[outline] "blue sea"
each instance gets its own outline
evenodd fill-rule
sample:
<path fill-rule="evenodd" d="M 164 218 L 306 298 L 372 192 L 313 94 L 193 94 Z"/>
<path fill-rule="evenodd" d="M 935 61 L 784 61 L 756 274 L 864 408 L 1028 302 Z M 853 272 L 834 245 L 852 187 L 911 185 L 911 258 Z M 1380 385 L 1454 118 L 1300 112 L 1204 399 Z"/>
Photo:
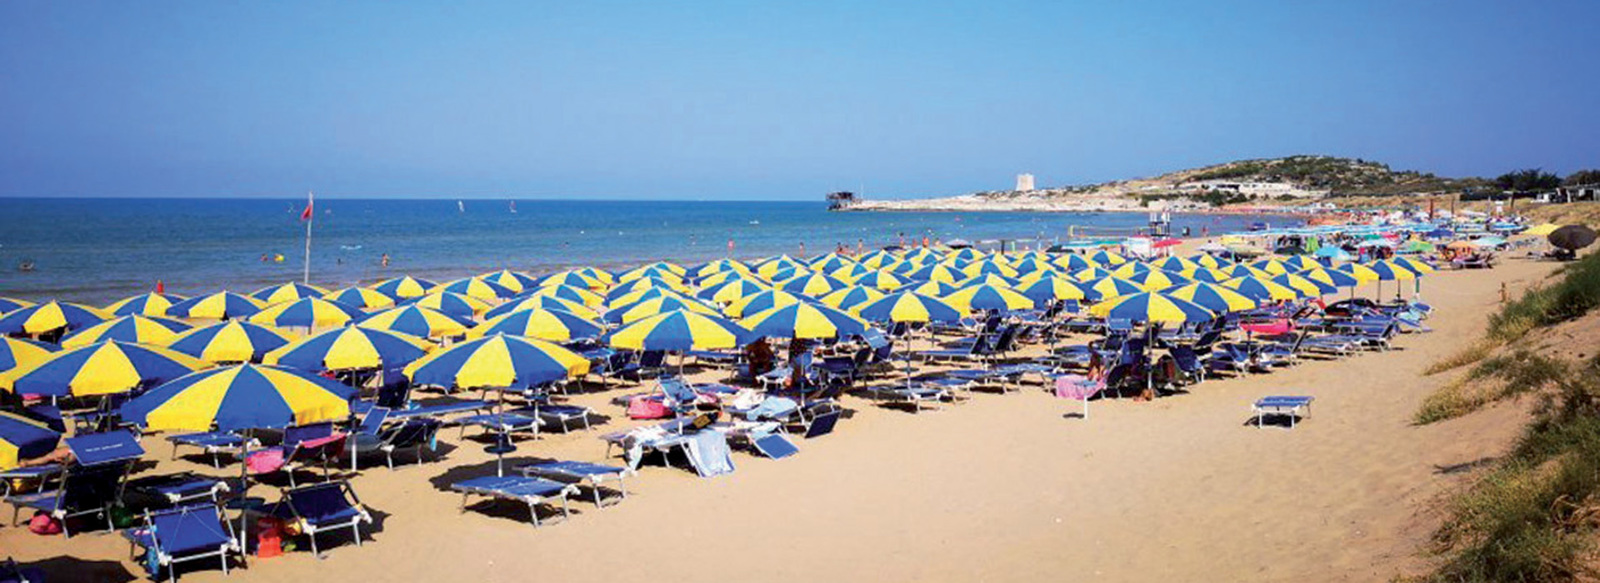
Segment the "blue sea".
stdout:
<path fill-rule="evenodd" d="M 975 242 L 1025 239 L 1024 248 L 1066 238 L 1070 225 L 1130 231 L 1148 223 L 1145 213 L 907 212 L 882 213 L 828 212 L 823 202 L 726 202 L 519 200 L 513 213 L 507 200 L 433 200 L 431 200 L 318 199 L 312 228 L 311 282 L 331 288 L 376 281 L 404 274 L 438 280 L 505 268 L 538 274 L 580 264 L 613 268 L 662 259 L 690 264 L 728 256 L 730 239 L 736 258 L 756 258 L 782 253 L 815 255 L 833 251 L 837 245 L 874 249 L 897 243 L 902 232 L 909 240 L 962 238 Z M 170 293 L 189 295 L 224 289 L 247 292 L 272 284 L 301 279 L 306 224 L 299 219 L 305 200 L 215 199 L 0 199 L 0 295 L 36 300 L 52 298 L 100 304 L 152 289 L 159 279 Z M 1239 230 L 1257 217 L 1174 215 L 1174 229 L 1209 227 L 1212 233 Z M 17 269 L 25 261 L 36 266 L 30 273 Z M 380 264 L 385 253 L 392 259 L 387 269 Z"/>

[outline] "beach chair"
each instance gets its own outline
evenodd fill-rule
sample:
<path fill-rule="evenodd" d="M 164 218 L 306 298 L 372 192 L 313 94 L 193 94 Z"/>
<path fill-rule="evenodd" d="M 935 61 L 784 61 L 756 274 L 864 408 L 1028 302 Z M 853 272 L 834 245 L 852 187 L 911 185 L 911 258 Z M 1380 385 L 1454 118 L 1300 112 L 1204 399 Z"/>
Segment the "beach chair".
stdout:
<path fill-rule="evenodd" d="M 74 518 L 93 515 L 106 520 L 108 530 L 113 527 L 109 514 L 110 509 L 119 503 L 128 469 L 145 453 L 135 437 L 130 431 L 119 430 L 111 432 L 78 436 L 65 440 L 75 459 L 71 466 L 59 469 L 59 483 L 57 489 L 12 496 L 6 500 L 14 507 L 13 524 L 17 523 L 22 509 L 27 508 L 46 513 L 61 522 L 63 535 L 70 536 L 69 522 Z"/>
<path fill-rule="evenodd" d="M 202 454 L 210 456 L 213 467 L 221 468 L 220 455 L 226 453 L 236 457 L 243 454 L 247 447 L 251 445 L 251 440 L 242 435 L 231 432 L 202 432 L 167 436 L 166 439 L 173 447 L 172 459 L 177 459 L 180 446 L 193 447 L 199 449 Z"/>
<path fill-rule="evenodd" d="M 923 384 L 908 384 L 897 383 L 888 385 L 864 387 L 861 391 L 869 398 L 882 402 L 901 403 L 910 403 L 913 407 L 913 413 L 919 413 L 923 408 L 924 403 L 933 403 L 942 401 L 952 398 L 944 388 Z"/>
<path fill-rule="evenodd" d="M 1230 342 L 1216 344 L 1207 362 L 1208 370 L 1212 372 L 1225 372 L 1236 375 L 1241 375 L 1249 373 L 1254 365 L 1254 358 L 1252 353 L 1241 344 Z"/>
<path fill-rule="evenodd" d="M 330 479 L 330 464 L 345 451 L 347 435 L 336 431 L 332 422 L 291 426 L 284 429 L 282 442 L 279 447 L 283 450 L 285 463 L 279 470 L 285 473 L 292 488 L 297 486 L 296 475 L 298 470 L 314 465 L 321 468 L 324 480 Z"/>
<path fill-rule="evenodd" d="M 299 521 L 314 553 L 319 559 L 323 557 L 318 544 L 318 535 L 349 528 L 356 546 L 362 545 L 360 524 L 372 522 L 372 518 L 348 483 L 343 481 L 331 481 L 285 490 L 280 501 L 268 508 L 268 514 L 285 521 Z"/>
<path fill-rule="evenodd" d="M 1196 384 L 1204 381 L 1207 367 L 1206 359 L 1192 346 L 1180 344 L 1171 346 L 1168 350 L 1176 368 L 1187 380 L 1189 384 Z"/>
<path fill-rule="evenodd" d="M 380 451 L 385 455 L 387 468 L 394 470 L 394 452 L 410 449 L 414 451 L 418 463 L 426 461 L 424 450 L 431 445 L 442 423 L 435 419 L 424 417 L 409 419 L 401 424 L 370 437 L 362 436 L 349 440 L 349 449 L 347 453 L 350 460 L 352 470 L 359 471 L 358 461 L 361 455 Z"/>
<path fill-rule="evenodd" d="M 183 472 L 177 474 L 136 478 L 127 482 L 125 486 L 125 497 L 130 504 L 135 498 L 141 498 L 145 507 L 176 507 L 203 501 L 216 504 L 224 493 L 230 492 L 230 488 L 225 480 L 198 475 L 191 472 Z"/>
<path fill-rule="evenodd" d="M 983 360 L 991 354 L 991 347 L 986 337 L 979 336 L 964 348 L 927 350 L 915 353 L 925 361 L 932 362 L 955 360 Z"/>
<path fill-rule="evenodd" d="M 543 478 L 581 486 L 589 491 L 596 507 L 603 507 L 603 491 L 607 482 L 616 482 L 615 491 L 619 499 L 626 499 L 627 495 L 623 478 L 630 472 L 627 468 L 576 461 L 549 461 L 520 466 L 518 470 L 525 476 Z"/>
<path fill-rule="evenodd" d="M 242 553 L 230 523 L 222 519 L 216 505 L 207 503 L 180 507 L 146 513 L 144 526 L 125 530 L 121 533 L 130 542 L 135 556 L 142 550 L 146 558 L 144 563 L 152 578 L 157 578 L 163 569 L 167 574 L 169 581 L 177 581 L 176 567 L 179 563 L 216 558 L 220 563 L 225 576 L 229 570 L 229 555 Z"/>
<path fill-rule="evenodd" d="M 537 477 L 523 476 L 480 476 L 451 484 L 451 489 L 463 494 L 461 511 L 465 512 L 469 499 L 474 495 L 488 497 L 492 499 L 513 500 L 525 503 L 528 507 L 532 524 L 536 527 L 543 525 L 538 515 L 537 506 L 559 502 L 563 519 L 569 518 L 568 497 L 578 493 L 578 488 L 574 485 Z"/>
<path fill-rule="evenodd" d="M 1310 406 L 1314 398 L 1310 396 L 1269 396 L 1256 401 L 1252 406 L 1252 410 L 1255 415 L 1258 428 L 1263 427 L 1265 417 L 1269 415 L 1287 415 L 1289 422 L 1288 428 L 1292 429 L 1300 417 L 1309 414 Z"/>

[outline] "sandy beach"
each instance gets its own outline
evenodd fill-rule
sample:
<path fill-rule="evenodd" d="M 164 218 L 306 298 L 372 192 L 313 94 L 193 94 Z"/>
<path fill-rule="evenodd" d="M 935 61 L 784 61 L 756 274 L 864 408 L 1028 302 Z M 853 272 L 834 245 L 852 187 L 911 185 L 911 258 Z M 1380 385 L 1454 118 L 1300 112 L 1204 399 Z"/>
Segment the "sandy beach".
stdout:
<path fill-rule="evenodd" d="M 628 499 L 605 509 L 574 500 L 572 519 L 534 529 L 521 505 L 474 503 L 461 513 L 460 497 L 445 490 L 454 480 L 494 472 L 494 459 L 470 430 L 463 440 L 453 428 L 442 433 L 439 461 L 364 470 L 350 480 L 376 519 L 376 530 L 362 547 L 342 543 L 319 561 L 306 551 L 250 563 L 227 581 L 359 580 L 378 575 L 402 580 L 747 581 L 968 581 L 1100 580 L 1371 581 L 1421 569 L 1418 553 L 1436 519 L 1427 511 L 1430 500 L 1461 482 L 1465 465 L 1498 454 L 1514 436 L 1523 412 L 1511 405 L 1425 428 L 1410 425 L 1417 403 L 1450 375 L 1422 376 L 1424 367 L 1475 338 L 1505 282 L 1514 292 L 1544 276 L 1554 265 L 1513 260 L 1492 270 L 1438 273 L 1424 281 L 1424 295 L 1437 309 L 1429 333 L 1402 336 L 1395 350 L 1336 360 L 1313 360 L 1270 374 L 1211 380 L 1147 404 L 1126 399 L 1093 401 L 1089 420 L 1078 418 L 1079 403 L 1054 398 L 1035 386 L 1007 394 L 975 393 L 961 403 L 917 414 L 846 396 L 847 417 L 833 435 L 800 443 L 800 455 L 777 461 L 736 453 L 737 473 L 704 480 L 683 469 L 648 465 L 628 481 Z M 9 526 L 0 530 L 2 554 L 46 566 L 58 580 L 126 581 L 145 577 L 119 535 L 102 533 L 43 538 Z M 522 440 L 507 464 L 540 459 L 602 460 L 606 448 L 598 435 L 635 425 L 609 399 L 642 388 L 614 386 L 570 396 L 610 418 L 595 429 Z M 1312 416 L 1292 431 L 1250 425 L 1249 403 L 1270 393 L 1315 395 Z M 161 474 L 184 469 L 227 476 L 237 465 L 214 470 L 197 458 L 168 461 L 169 445 L 153 434 L 144 441 Z M 185 582 L 224 581 L 220 571 L 202 569 L 182 575 Z M 252 494 L 276 498 L 270 485 L 255 485 Z"/>

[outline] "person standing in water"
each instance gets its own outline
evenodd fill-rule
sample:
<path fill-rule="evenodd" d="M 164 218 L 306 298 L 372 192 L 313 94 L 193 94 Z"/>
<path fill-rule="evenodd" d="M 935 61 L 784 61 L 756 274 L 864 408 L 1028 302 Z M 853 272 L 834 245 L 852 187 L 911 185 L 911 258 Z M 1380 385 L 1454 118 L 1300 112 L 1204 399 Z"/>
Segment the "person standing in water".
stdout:
<path fill-rule="evenodd" d="M 381 257 L 381 266 L 385 268 L 389 266 L 390 262 L 390 258 L 389 254 L 385 253 Z"/>

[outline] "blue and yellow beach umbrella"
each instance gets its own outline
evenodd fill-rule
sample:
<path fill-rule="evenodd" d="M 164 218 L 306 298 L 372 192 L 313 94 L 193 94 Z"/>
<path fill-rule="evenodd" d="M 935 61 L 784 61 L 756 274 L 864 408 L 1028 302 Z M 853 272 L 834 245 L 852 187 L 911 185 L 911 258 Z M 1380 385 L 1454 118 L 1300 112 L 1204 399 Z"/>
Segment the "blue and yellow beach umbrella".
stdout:
<path fill-rule="evenodd" d="M 754 338 L 750 331 L 734 322 L 717 316 L 684 310 L 677 310 L 659 314 L 633 322 L 611 333 L 607 338 L 608 345 L 616 349 L 681 351 L 696 350 L 717 350 L 737 348 L 745 345 Z"/>
<path fill-rule="evenodd" d="M 667 297 L 683 299 L 687 297 L 685 294 L 666 288 L 647 288 L 626 293 L 607 301 L 607 304 L 614 306 L 625 306 L 646 300 Z"/>
<path fill-rule="evenodd" d="M 1396 281 L 1417 279 L 1418 273 L 1399 263 L 1387 260 L 1372 263 L 1367 266 L 1372 272 L 1376 273 L 1378 281 Z"/>
<path fill-rule="evenodd" d="M 1156 269 L 1169 272 L 1181 274 L 1199 268 L 1201 266 L 1187 259 L 1176 256 L 1166 256 L 1148 262 L 1149 266 Z"/>
<path fill-rule="evenodd" d="M 720 284 L 704 288 L 696 294 L 698 298 L 724 304 L 729 304 L 748 296 L 767 291 L 768 287 L 746 279 L 732 279 Z"/>
<path fill-rule="evenodd" d="M 1009 278 L 994 274 L 980 274 L 952 283 L 957 289 L 981 285 L 990 285 L 1002 287 L 1014 287 L 1021 281 L 1015 278 Z"/>
<path fill-rule="evenodd" d="M 327 294 L 327 290 L 314 286 L 298 282 L 290 282 L 278 285 L 266 287 L 252 292 L 250 296 L 265 305 L 275 304 L 294 301 L 306 298 L 319 298 Z"/>
<path fill-rule="evenodd" d="M 34 305 L 33 302 L 14 298 L 0 296 L 0 314 L 4 314 L 21 308 Z"/>
<path fill-rule="evenodd" d="M 752 272 L 744 271 L 736 271 L 731 270 L 715 273 L 700 279 L 697 284 L 701 289 L 721 285 L 731 281 L 742 280 L 763 285 L 769 285 L 768 281 Z"/>
<path fill-rule="evenodd" d="M 614 299 L 636 291 L 653 288 L 663 288 L 686 293 L 690 291 L 688 287 L 680 281 L 653 277 L 646 277 L 621 283 L 607 291 L 605 296 L 607 303 L 611 303 Z"/>
<path fill-rule="evenodd" d="M 1196 282 L 1164 291 L 1162 295 L 1189 301 L 1217 313 L 1236 312 L 1258 308 L 1258 302 L 1230 288 L 1203 282 Z"/>
<path fill-rule="evenodd" d="M 231 292 L 224 291 L 207 295 L 190 298 L 168 308 L 167 316 L 179 318 L 222 320 L 246 317 L 260 311 L 264 304 L 254 298 Z"/>
<path fill-rule="evenodd" d="M 1269 279 L 1273 274 L 1253 266 L 1244 264 L 1234 264 L 1221 267 L 1216 269 L 1221 272 L 1228 275 L 1230 279 L 1242 277 L 1254 277 L 1262 279 Z"/>
<path fill-rule="evenodd" d="M 1018 277 L 1043 271 L 1046 272 L 1053 272 L 1060 271 L 1060 268 L 1048 261 L 1048 259 L 1037 257 L 1030 257 L 1018 261 L 1013 267 L 1018 275 Z"/>
<path fill-rule="evenodd" d="M 602 317 L 602 321 L 612 324 L 625 324 L 637 321 L 660 313 L 683 310 L 712 315 L 717 313 L 716 309 L 693 299 L 678 297 L 659 297 L 613 308 L 605 313 Z"/>
<path fill-rule="evenodd" d="M 602 290 L 609 286 L 610 281 L 594 275 L 573 270 L 568 270 L 548 275 L 538 280 L 538 287 L 557 285 L 565 285 L 592 290 Z"/>
<path fill-rule="evenodd" d="M 928 281 L 895 290 L 891 293 L 907 292 L 907 291 L 931 297 L 942 297 L 954 292 L 959 288 L 951 283 L 936 281 Z"/>
<path fill-rule="evenodd" d="M 1251 276 L 1233 278 L 1220 284 L 1258 302 L 1286 300 L 1294 300 L 1301 297 L 1301 293 L 1294 289 L 1267 279 Z"/>
<path fill-rule="evenodd" d="M 959 289 L 941 299 L 963 311 L 984 310 L 1013 311 L 1033 308 L 1035 304 L 1034 300 L 1011 288 L 988 284 L 981 284 Z"/>
<path fill-rule="evenodd" d="M 786 255 L 781 255 L 757 263 L 754 267 L 754 272 L 761 276 L 771 279 L 774 274 L 789 269 L 809 271 L 809 267 L 803 262 Z"/>
<path fill-rule="evenodd" d="M 1034 301 L 1036 307 L 1044 307 L 1055 301 L 1068 300 L 1085 300 L 1089 295 L 1078 283 L 1058 274 L 1052 274 L 1036 278 L 1016 288 L 1018 292 Z"/>
<path fill-rule="evenodd" d="M 1232 263 L 1217 257 L 1217 256 L 1205 253 L 1201 253 L 1189 257 L 1189 260 L 1198 265 L 1210 268 L 1220 268 L 1231 264 Z"/>
<path fill-rule="evenodd" d="M 518 295 L 518 291 L 488 280 L 474 277 L 468 277 L 446 282 L 430 290 L 430 295 L 441 292 L 448 292 L 483 301 L 492 301 L 510 298 Z"/>
<path fill-rule="evenodd" d="M 1084 283 L 1084 287 L 1091 295 L 1091 299 L 1103 301 L 1118 297 L 1140 293 L 1146 290 L 1138 284 L 1122 278 L 1109 276 Z"/>
<path fill-rule="evenodd" d="M 374 290 L 387 295 L 397 301 L 425 296 L 432 289 L 437 286 L 435 282 L 406 275 L 384 281 L 372 286 Z"/>
<path fill-rule="evenodd" d="M 756 336 L 809 339 L 842 338 L 852 335 L 864 334 L 869 326 L 864 320 L 840 310 L 827 306 L 808 303 L 801 303 L 767 309 L 741 319 L 737 324 L 748 329 Z"/>
<path fill-rule="evenodd" d="M 107 340 L 162 346 L 167 346 L 181 333 L 190 329 L 190 325 L 176 320 L 135 315 L 125 315 L 75 332 L 63 338 L 61 344 L 65 348 L 75 348 Z"/>
<path fill-rule="evenodd" d="M 570 272 L 582 277 L 591 279 L 599 282 L 604 285 L 608 286 L 617 282 L 615 275 L 608 271 L 590 266 L 584 266 L 569 270 Z M 540 285 L 545 285 L 541 279 Z"/>
<path fill-rule="evenodd" d="M 1303 255 L 1295 255 L 1282 260 L 1282 264 L 1287 267 L 1290 273 L 1321 267 L 1322 265 L 1309 256 Z"/>
<path fill-rule="evenodd" d="M 866 267 L 874 269 L 879 269 L 899 261 L 899 258 L 887 251 L 881 249 L 864 254 L 857 262 Z"/>
<path fill-rule="evenodd" d="M 508 313 L 482 323 L 467 332 L 467 338 L 475 338 L 498 334 L 522 336 L 557 342 L 569 342 L 574 340 L 599 338 L 603 333 L 604 329 L 600 324 L 565 311 L 544 309 L 532 309 Z"/>
<path fill-rule="evenodd" d="M 484 314 L 484 318 L 489 319 L 512 312 L 530 309 L 554 309 L 569 312 L 591 320 L 596 320 L 600 317 L 597 312 L 581 303 L 552 296 L 534 294 L 522 297 L 500 305 L 493 308 Z"/>
<path fill-rule="evenodd" d="M 1156 270 L 1148 264 L 1136 261 L 1130 261 L 1107 268 L 1111 276 L 1123 278 L 1127 279 L 1139 274 L 1146 273 Z"/>
<path fill-rule="evenodd" d="M 1129 261 L 1127 257 L 1104 250 L 1099 250 L 1087 257 L 1096 264 L 1109 267 L 1116 266 Z"/>
<path fill-rule="evenodd" d="M 587 359 L 559 345 L 543 340 L 497 334 L 463 342 L 432 354 L 407 366 L 404 371 L 414 385 L 436 386 L 448 389 L 527 389 L 570 378 L 581 377 L 589 371 L 590 363 Z"/>
<path fill-rule="evenodd" d="M 298 300 L 271 305 L 248 318 L 249 322 L 270 326 L 311 328 L 343 325 L 365 317 L 366 313 L 355 307 L 318 297 L 309 297 Z"/>
<path fill-rule="evenodd" d="M 435 291 L 423 296 L 406 301 L 405 305 L 431 309 L 460 318 L 468 319 L 485 312 L 490 308 L 489 304 L 481 300 L 454 292 L 444 291 Z"/>
<path fill-rule="evenodd" d="M 427 338 L 439 338 L 463 335 L 473 324 L 469 320 L 461 319 L 430 308 L 412 305 L 408 305 L 380 312 L 367 317 L 356 324 L 360 327 L 392 331 Z"/>
<path fill-rule="evenodd" d="M 968 261 L 977 261 L 986 257 L 984 253 L 976 249 L 969 247 L 957 249 L 945 254 L 945 259 L 956 259 Z"/>
<path fill-rule="evenodd" d="M 587 306 L 598 306 L 603 304 L 606 300 L 604 296 L 589 289 L 561 284 L 556 284 L 537 288 L 519 297 L 540 296 L 550 296 L 572 301 Z"/>
<path fill-rule="evenodd" d="M 1249 266 L 1266 273 L 1274 276 L 1299 270 L 1286 264 L 1282 260 L 1275 258 L 1266 258 L 1249 263 Z"/>
<path fill-rule="evenodd" d="M 109 315 L 94 307 L 67 302 L 51 301 L 45 303 L 23 307 L 0 316 L 0 335 L 27 334 L 42 334 L 62 330 L 70 331 L 86 328 L 108 319 Z"/>
<path fill-rule="evenodd" d="M 55 346 L 47 343 L 29 339 L 0 336 L 0 372 L 7 371 L 21 366 L 25 366 L 45 360 L 59 349 Z"/>
<path fill-rule="evenodd" d="M 1217 314 L 1195 303 L 1156 292 L 1141 292 L 1096 304 L 1088 309 L 1091 314 L 1109 319 L 1126 319 L 1138 322 L 1172 324 L 1213 319 Z"/>
<path fill-rule="evenodd" d="M 336 381 L 287 367 L 243 364 L 196 372 L 173 380 L 129 401 L 121 409 L 123 419 L 149 430 L 224 431 L 282 427 L 345 420 L 351 416 L 350 402 L 356 395 L 355 390 Z"/>
<path fill-rule="evenodd" d="M 285 335 L 270 327 L 238 320 L 232 320 L 186 331 L 171 341 L 168 347 L 175 351 L 215 363 L 259 362 L 265 354 L 287 344 L 289 340 Z"/>
<path fill-rule="evenodd" d="M 941 260 L 944 256 L 940 253 L 924 247 L 916 247 L 902 252 L 902 259 L 921 262 L 935 262 Z"/>
<path fill-rule="evenodd" d="M 33 394 L 47 396 L 91 396 L 120 393 L 178 378 L 207 365 L 189 356 L 164 348 L 114 341 L 107 341 L 55 353 L 46 359 L 0 373 L 0 388 L 19 394 Z"/>
<path fill-rule="evenodd" d="M 526 274 L 503 269 L 498 271 L 486 273 L 478 276 L 482 280 L 505 287 L 516 293 L 521 293 L 529 291 L 538 286 L 538 280 Z"/>
<path fill-rule="evenodd" d="M 46 455 L 55 449 L 62 434 L 51 429 L 46 423 L 11 412 L 0 411 L 0 472 L 15 468 L 22 459 L 34 458 Z"/>
<path fill-rule="evenodd" d="M 933 264 L 922 267 L 904 275 L 910 279 L 926 281 L 934 281 L 953 284 L 968 277 L 957 268 L 943 264 Z"/>
<path fill-rule="evenodd" d="M 1062 270 L 1068 272 L 1075 272 L 1090 268 L 1099 267 L 1099 265 L 1083 255 L 1075 253 L 1066 253 L 1058 256 L 1051 260 L 1051 263 Z"/>
<path fill-rule="evenodd" d="M 1329 285 L 1340 288 L 1356 287 L 1362 282 L 1354 276 L 1344 271 L 1319 267 L 1298 272 L 1300 276 Z"/>
<path fill-rule="evenodd" d="M 1337 292 L 1337 288 L 1333 285 L 1317 281 L 1292 273 L 1285 273 L 1273 277 L 1270 281 L 1294 289 L 1304 297 L 1316 297 Z"/>
<path fill-rule="evenodd" d="M 796 268 L 788 267 L 771 274 L 770 279 L 771 283 L 775 286 L 781 285 L 791 280 L 811 275 L 815 273 L 807 268 Z"/>
<path fill-rule="evenodd" d="M 940 299 L 912 292 L 896 292 L 874 301 L 859 305 L 852 309 L 856 315 L 869 321 L 902 323 L 953 322 L 961 319 L 964 314 L 962 310 Z"/>
<path fill-rule="evenodd" d="M 710 261 L 693 268 L 688 271 L 688 275 L 697 278 L 702 279 L 716 274 L 725 272 L 750 273 L 750 268 L 742 262 L 728 258 Z"/>
<path fill-rule="evenodd" d="M 1366 265 L 1355 263 L 1346 263 L 1334 267 L 1333 271 L 1341 272 L 1351 276 L 1361 283 L 1376 281 L 1380 279 L 1379 273 Z"/>
<path fill-rule="evenodd" d="M 1137 285 L 1144 291 L 1158 291 L 1190 283 L 1190 280 L 1178 274 L 1157 269 L 1154 269 L 1140 273 L 1132 274 L 1125 279 Z"/>
<path fill-rule="evenodd" d="M 679 272 L 653 264 L 636 268 L 622 273 L 616 278 L 619 284 L 647 278 L 679 283 L 683 283 L 684 276 Z"/>
<path fill-rule="evenodd" d="M 740 299 L 723 308 L 722 313 L 730 317 L 738 318 L 750 315 L 771 308 L 801 303 L 806 300 L 792 293 L 780 290 L 766 290 Z"/>
<path fill-rule="evenodd" d="M 1193 281 L 1217 284 L 1233 277 L 1219 269 L 1201 266 L 1181 274 Z"/>
<path fill-rule="evenodd" d="M 294 341 L 267 354 L 262 361 L 267 364 L 276 364 L 314 372 L 352 370 L 389 369 L 409 364 L 424 356 L 436 346 L 416 336 L 382 330 L 348 326 Z"/>
<path fill-rule="evenodd" d="M 349 287 L 324 294 L 323 299 L 337 302 L 365 310 L 373 310 L 389 308 L 395 305 L 394 298 L 372 289 L 356 287 Z"/>
<path fill-rule="evenodd" d="M 169 308 L 185 299 L 181 296 L 169 294 L 151 292 L 122 299 L 106 307 L 103 311 L 111 315 L 136 315 L 162 317 L 167 316 Z"/>
<path fill-rule="evenodd" d="M 859 279 L 874 273 L 879 273 L 879 271 L 865 267 L 856 263 L 849 263 L 842 266 L 838 267 L 826 272 L 827 275 L 848 283 L 853 284 Z"/>
<path fill-rule="evenodd" d="M 796 278 L 782 283 L 778 288 L 788 292 L 813 297 L 819 297 L 834 290 L 849 286 L 849 284 L 832 277 L 820 274 L 813 274 Z"/>
<path fill-rule="evenodd" d="M 1112 277 L 1111 272 L 1103 268 L 1097 267 L 1090 267 L 1070 273 L 1070 277 L 1082 283 L 1088 283 L 1100 280 L 1108 277 Z"/>
<path fill-rule="evenodd" d="M 886 293 L 875 288 L 860 285 L 856 285 L 836 290 L 825 295 L 817 300 L 822 304 L 839 309 L 848 310 L 858 305 L 884 297 Z"/>
<path fill-rule="evenodd" d="M 829 253 L 812 259 L 807 264 L 812 270 L 825 273 L 831 272 L 840 268 L 857 264 L 854 260 L 836 253 Z"/>
<path fill-rule="evenodd" d="M 853 284 L 859 286 L 863 286 L 885 291 L 892 291 L 908 285 L 909 281 L 888 271 L 879 270 L 870 272 L 856 279 Z"/>
<path fill-rule="evenodd" d="M 1396 257 L 1389 260 L 1406 268 L 1420 275 L 1425 275 L 1437 271 L 1434 267 L 1425 262 L 1412 257 Z"/>

